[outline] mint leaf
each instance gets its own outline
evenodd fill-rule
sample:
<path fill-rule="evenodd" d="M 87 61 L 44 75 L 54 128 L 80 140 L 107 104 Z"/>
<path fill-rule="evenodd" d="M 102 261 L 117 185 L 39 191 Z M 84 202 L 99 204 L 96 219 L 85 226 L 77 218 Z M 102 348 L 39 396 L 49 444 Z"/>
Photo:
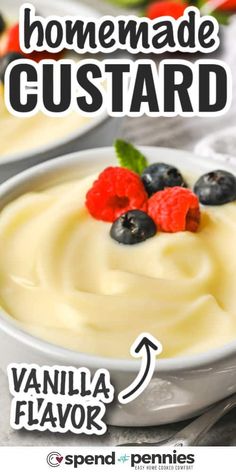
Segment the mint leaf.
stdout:
<path fill-rule="evenodd" d="M 119 139 L 115 141 L 114 145 L 117 156 L 120 166 L 127 168 L 139 174 L 141 174 L 146 167 L 148 166 L 148 162 L 145 156 L 136 148 L 131 144 L 123 140 Z"/>

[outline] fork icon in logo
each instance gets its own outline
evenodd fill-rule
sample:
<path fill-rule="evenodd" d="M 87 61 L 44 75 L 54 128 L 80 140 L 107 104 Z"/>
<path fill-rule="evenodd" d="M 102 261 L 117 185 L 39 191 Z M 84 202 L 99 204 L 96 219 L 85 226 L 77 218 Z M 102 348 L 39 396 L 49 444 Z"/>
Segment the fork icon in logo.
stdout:
<path fill-rule="evenodd" d="M 119 462 L 123 463 L 123 464 L 129 460 L 129 456 L 125 454 L 123 455 L 121 455 L 118 459 Z"/>

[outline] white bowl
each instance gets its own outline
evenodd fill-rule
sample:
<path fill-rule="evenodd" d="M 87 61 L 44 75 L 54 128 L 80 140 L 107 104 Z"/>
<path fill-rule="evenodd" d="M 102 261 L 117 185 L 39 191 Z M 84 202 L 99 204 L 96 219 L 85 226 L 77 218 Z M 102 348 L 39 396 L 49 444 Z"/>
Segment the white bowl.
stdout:
<path fill-rule="evenodd" d="M 0 182 L 22 170 L 45 160 L 77 150 L 107 145 L 111 145 L 121 123 L 121 119 L 115 118 L 109 118 L 105 111 L 101 115 L 94 117 L 87 123 L 81 126 L 75 131 L 71 132 L 65 136 L 51 141 L 45 144 L 39 142 L 37 146 L 33 147 L 28 150 L 20 152 L 16 152 L 0 157 L 0 165 L 1 169 Z M 34 5 L 39 13 L 44 16 L 55 15 L 63 16 L 68 15 L 78 15 L 82 18 L 90 17 L 97 18 L 101 15 L 96 10 L 78 1 L 72 0 L 34 0 Z M 0 11 L 6 12 L 6 18 L 10 17 L 16 22 L 18 18 L 19 7 L 25 2 L 21 0 L 1 0 Z M 89 57 L 85 55 L 81 58 Z"/>
<path fill-rule="evenodd" d="M 158 360 L 154 375 L 148 387 L 143 394 L 130 404 L 122 405 L 116 402 L 108 409 L 108 423 L 116 425 L 137 426 L 157 425 L 182 420 L 193 416 L 202 411 L 211 404 L 236 391 L 236 341 L 220 348 L 201 354 L 192 356 Z M 36 363 L 42 365 L 60 365 L 85 366 L 92 370 L 103 367 L 109 369 L 117 393 L 130 384 L 139 371 L 140 362 L 135 360 L 125 360 L 99 357 L 65 349 L 36 338 L 23 331 L 13 319 L 1 310 L 0 315 L 0 366 L 5 369 L 10 362 L 17 362 Z M 48 186 L 73 178 L 87 175 L 96 170 L 116 162 L 113 148 L 101 148 L 81 152 L 45 163 L 28 170 L 11 179 L 0 186 L 0 210 L 8 203 L 27 191 L 43 189 Z M 184 151 L 162 148 L 145 147 L 140 149 L 146 154 L 150 162 L 159 161 L 174 163 L 181 169 L 192 172 L 203 173 L 219 166 L 212 159 L 207 160 Z M 232 165 L 226 165 L 222 163 L 220 167 L 236 172 L 236 167 Z"/>

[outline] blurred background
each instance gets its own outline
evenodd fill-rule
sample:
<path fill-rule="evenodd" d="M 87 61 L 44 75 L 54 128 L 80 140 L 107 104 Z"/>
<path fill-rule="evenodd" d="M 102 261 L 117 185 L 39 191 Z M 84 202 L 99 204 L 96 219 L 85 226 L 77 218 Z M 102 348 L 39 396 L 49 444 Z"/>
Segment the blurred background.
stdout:
<path fill-rule="evenodd" d="M 0 5 L 0 153 L 0 182 L 28 167 L 51 158 L 82 149 L 111 145 L 116 137 L 121 137 L 135 144 L 167 147 L 191 150 L 206 156 L 210 155 L 217 160 L 233 158 L 236 154 L 236 105 L 235 101 L 236 57 L 236 0 L 215 0 L 204 5 L 203 0 L 194 0 L 188 4 L 196 5 L 215 16 L 220 22 L 221 48 L 212 56 L 222 59 L 231 67 L 233 78 L 233 100 L 231 109 L 222 117 L 202 118 L 185 118 L 181 117 L 167 118 L 152 118 L 145 116 L 138 118 L 111 118 L 104 115 L 96 119 L 85 121 L 74 115 L 62 120 L 43 116 L 36 116 L 31 119 L 18 119 L 10 115 L 4 104 L 4 75 L 7 64 L 21 56 L 18 33 L 18 9 L 22 0 L 1 0 Z M 31 0 L 41 15 L 57 14 L 61 15 L 72 14 L 84 17 L 98 17 L 105 14 L 117 15 L 130 13 L 155 18 L 166 14 L 178 18 L 187 6 L 187 1 L 165 0 L 144 3 L 140 0 L 49 0 Z M 65 435 L 46 433 L 17 432 L 10 429 L 8 423 L 10 403 L 6 377 L 0 370 L 1 393 L 0 398 L 0 410 L 5 412 L 0 425 L 0 442 L 1 446 L 16 445 L 22 446 L 53 445 L 78 445 L 78 438 L 70 434 Z M 180 429 L 184 425 L 169 425 L 156 428 L 120 428 L 110 427 L 105 438 L 79 438 L 79 445 L 113 445 L 124 442 L 141 440 L 154 441 L 165 438 Z M 236 445 L 236 414 L 233 412 L 221 421 L 209 434 L 204 445 Z M 197 56 L 188 55 L 187 60 L 196 60 Z M 163 56 L 152 57 L 157 63 Z M 185 58 L 182 54 L 175 57 Z M 141 59 L 141 54 L 134 56 Z"/>

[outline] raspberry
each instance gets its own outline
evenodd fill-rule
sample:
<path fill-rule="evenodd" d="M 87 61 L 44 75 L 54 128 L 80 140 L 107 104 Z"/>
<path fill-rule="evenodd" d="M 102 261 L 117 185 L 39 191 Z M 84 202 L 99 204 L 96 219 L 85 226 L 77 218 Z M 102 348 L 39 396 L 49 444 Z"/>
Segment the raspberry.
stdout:
<path fill-rule="evenodd" d="M 177 19 L 183 15 L 185 8 L 189 5 L 186 3 L 179 3 L 172 1 L 157 1 L 155 2 L 150 4 L 147 8 L 146 12 L 146 16 L 150 19 L 154 19 L 158 18 L 162 16 L 169 16 L 175 19 Z"/>
<path fill-rule="evenodd" d="M 196 232 L 200 222 L 200 215 L 199 202 L 197 197 L 191 190 L 181 187 L 172 187 L 156 193 L 149 199 L 148 208 L 148 214 L 155 222 L 159 230 L 166 232 L 170 232 L 189 231 Z"/>
<path fill-rule="evenodd" d="M 61 58 L 62 57 L 62 53 L 57 53 L 53 54 L 46 51 L 38 52 L 39 51 L 34 51 L 30 54 L 26 54 L 21 51 L 19 37 L 19 24 L 17 23 L 9 28 L 7 32 L 7 38 L 2 51 L 0 52 L 4 55 L 8 53 L 14 52 L 20 53 L 27 58 L 35 61 L 38 62 L 44 59 L 54 59 L 56 60 Z"/>
<path fill-rule="evenodd" d="M 147 203 L 148 197 L 141 180 L 137 174 L 127 169 L 120 167 L 107 167 L 100 175 L 86 195 L 86 205 L 89 212 L 94 218 L 112 223 L 124 213 L 130 210 L 138 209 L 144 211 L 147 209 Z"/>

